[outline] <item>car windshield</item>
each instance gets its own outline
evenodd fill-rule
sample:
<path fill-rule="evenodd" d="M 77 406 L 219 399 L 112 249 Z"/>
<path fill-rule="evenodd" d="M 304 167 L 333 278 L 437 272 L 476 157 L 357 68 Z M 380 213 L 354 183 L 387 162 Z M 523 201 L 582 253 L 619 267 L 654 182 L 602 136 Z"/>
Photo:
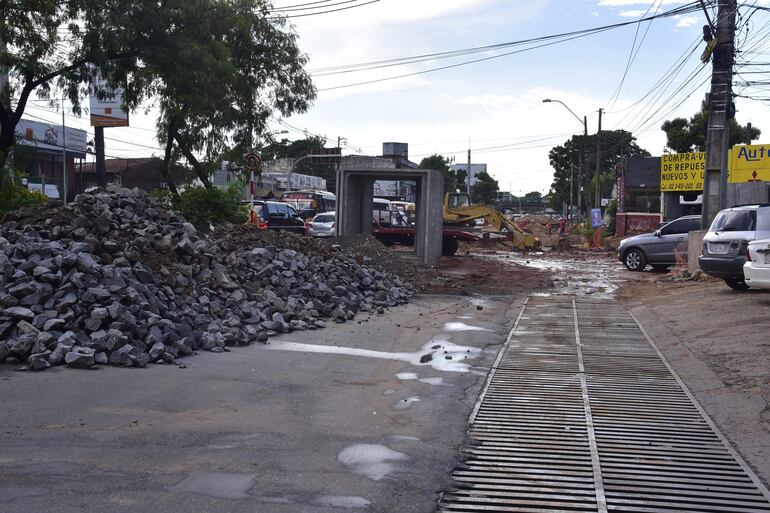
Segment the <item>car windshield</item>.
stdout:
<path fill-rule="evenodd" d="M 321 223 L 326 223 L 333 222 L 334 220 L 334 216 L 332 215 L 319 215 L 314 218 L 314 222 Z"/>
<path fill-rule="evenodd" d="M 710 230 L 712 232 L 754 231 L 756 228 L 756 211 L 752 210 L 727 210 L 719 213 L 712 223 Z"/>

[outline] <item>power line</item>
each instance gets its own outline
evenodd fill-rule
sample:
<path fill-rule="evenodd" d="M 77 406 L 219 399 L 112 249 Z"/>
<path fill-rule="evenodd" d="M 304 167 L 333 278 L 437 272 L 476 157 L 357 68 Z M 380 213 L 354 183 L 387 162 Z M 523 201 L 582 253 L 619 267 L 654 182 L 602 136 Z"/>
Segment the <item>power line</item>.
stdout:
<path fill-rule="evenodd" d="M 437 71 L 449 69 L 499 58 L 580 38 L 606 31 L 650 20 L 673 16 L 686 12 L 691 12 L 698 9 L 697 3 L 689 3 L 684 6 L 659 14 L 645 18 L 598 27 L 529 39 L 520 41 L 490 45 L 485 48 L 496 47 L 519 46 L 533 42 L 545 41 L 549 42 L 522 49 L 477 59 L 468 60 L 463 62 L 400 75 L 319 89 L 320 92 L 376 83 L 414 76 Z M 434 54 L 434 59 L 452 57 L 459 51 Z M 359 67 L 354 71 L 362 71 L 366 69 L 373 69 L 387 65 L 379 64 L 366 68 L 359 65 L 353 65 Z M 416 58 L 416 57 L 379 62 L 389 62 L 402 61 Z M 486 47 L 477 47 L 477 49 L 467 49 L 477 52 L 479 48 Z M 410 62 L 399 62 L 399 64 L 407 64 Z M 445 57 L 437 57 L 442 54 Z M 554 42 L 549 40 L 556 39 Z"/>
<path fill-rule="evenodd" d="M 369 0 L 369 1 L 355 5 L 322 11 L 312 12 L 314 13 L 299 14 L 284 16 L 279 16 L 268 18 L 269 19 L 283 19 L 303 17 L 319 15 L 348 10 L 369 5 L 378 2 L 382 0 Z"/>
<path fill-rule="evenodd" d="M 408 64 L 430 60 L 436 60 L 477 53 L 482 53 L 533 43 L 577 35 L 594 33 L 641 23 L 652 20 L 686 13 L 699 9 L 697 2 L 692 2 L 683 6 L 649 17 L 614 24 L 526 39 L 446 51 L 422 54 L 399 58 L 365 62 L 307 70 L 311 73 L 318 76 L 335 71 L 360 71 L 374 69 L 390 64 Z"/>
<path fill-rule="evenodd" d="M 609 107 L 612 108 L 618 99 L 626 78 L 645 40 L 653 21 L 649 21 L 638 48 L 636 48 L 636 43 L 641 25 L 637 23 L 636 27 L 635 34 L 624 72 L 616 89 L 609 101 L 610 103 Z M 641 17 L 644 18 L 657 3 L 654 15 L 656 14 L 662 4 L 662 0 L 654 0 L 650 6 Z"/>

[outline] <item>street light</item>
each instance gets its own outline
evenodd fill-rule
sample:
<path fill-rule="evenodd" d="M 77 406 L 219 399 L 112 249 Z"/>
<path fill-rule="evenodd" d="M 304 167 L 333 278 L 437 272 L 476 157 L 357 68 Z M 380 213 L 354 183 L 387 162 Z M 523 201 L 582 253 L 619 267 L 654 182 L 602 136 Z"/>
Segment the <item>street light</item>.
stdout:
<path fill-rule="evenodd" d="M 562 101 L 555 99 L 546 98 L 541 101 L 544 103 L 559 103 L 564 107 L 583 125 L 584 131 L 584 151 L 582 161 L 582 171 L 587 181 L 588 180 L 587 165 L 588 141 L 587 117 L 585 115 L 581 121 L 579 116 Z M 590 188 L 587 184 L 586 189 L 586 207 L 589 208 L 590 202 Z M 578 215 L 580 216 L 580 195 L 579 191 L 577 196 L 578 202 Z M 570 204 L 572 200 L 572 193 L 571 191 Z"/>

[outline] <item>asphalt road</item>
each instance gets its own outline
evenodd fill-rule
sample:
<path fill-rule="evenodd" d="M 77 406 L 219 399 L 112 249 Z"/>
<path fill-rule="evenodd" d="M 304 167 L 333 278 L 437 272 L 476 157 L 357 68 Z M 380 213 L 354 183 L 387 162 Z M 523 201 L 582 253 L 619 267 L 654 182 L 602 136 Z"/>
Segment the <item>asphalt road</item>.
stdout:
<path fill-rule="evenodd" d="M 0 420 L 0 508 L 4 513 L 54 512 L 260 512 L 336 512 L 341 511 L 434 512 L 440 492 L 450 487 L 449 473 L 459 460 L 458 450 L 465 438 L 468 417 L 491 365 L 517 313 L 518 304 L 511 299 L 421 296 L 412 305 L 315 332 L 295 333 L 223 354 L 203 353 L 185 360 L 187 367 L 150 366 L 146 369 L 103 368 L 89 371 L 58 368 L 39 373 L 14 372 L 11 366 L 0 366 L 0 391 L 3 405 Z M 419 363 L 424 354 L 432 354 L 430 362 Z"/>

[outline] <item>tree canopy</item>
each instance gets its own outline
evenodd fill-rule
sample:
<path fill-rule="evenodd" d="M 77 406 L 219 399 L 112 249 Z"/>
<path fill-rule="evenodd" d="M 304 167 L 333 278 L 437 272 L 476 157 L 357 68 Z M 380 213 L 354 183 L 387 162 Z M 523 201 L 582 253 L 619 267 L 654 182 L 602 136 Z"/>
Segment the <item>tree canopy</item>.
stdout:
<path fill-rule="evenodd" d="M 576 204 L 579 194 L 581 198 L 581 205 L 586 206 L 586 199 L 593 196 L 595 189 L 596 147 L 596 135 L 588 135 L 588 151 L 586 167 L 590 181 L 590 193 L 585 190 L 585 177 L 581 177 L 581 167 L 584 151 L 584 139 L 582 135 L 574 135 L 563 144 L 552 148 L 549 153 L 550 163 L 554 170 L 554 176 L 549 194 L 552 207 L 560 211 L 563 202 Z M 648 152 L 637 145 L 635 137 L 629 132 L 622 130 L 603 131 L 601 136 L 600 186 L 602 195 L 608 195 L 614 182 L 616 166 L 621 159 L 633 156 L 651 156 Z M 571 166 L 574 166 L 573 180 L 574 186 L 573 199 L 570 203 L 570 187 Z"/>
<path fill-rule="evenodd" d="M 701 110 L 689 119 L 683 118 L 677 118 L 665 121 L 661 127 L 666 134 L 667 140 L 666 147 L 677 153 L 683 153 L 706 150 L 706 139 L 709 115 L 708 104 L 703 102 L 701 106 Z M 741 125 L 733 118 L 731 122 L 730 146 L 747 143 L 748 126 Z M 750 140 L 757 140 L 761 134 L 761 130 L 755 127 L 751 127 Z"/>
<path fill-rule="evenodd" d="M 498 200 L 499 185 L 497 180 L 495 179 L 485 171 L 475 174 L 475 182 L 471 187 L 471 199 L 474 204 L 482 204 L 495 205 Z"/>
<path fill-rule="evenodd" d="M 450 163 L 448 159 L 438 154 L 434 154 L 430 156 L 423 158 L 419 164 L 419 168 L 424 169 L 431 169 L 441 171 L 444 177 L 444 192 L 454 192 L 458 187 L 458 173 L 450 169 Z"/>
<path fill-rule="evenodd" d="M 276 110 L 282 115 L 305 111 L 316 95 L 311 80 L 304 69 L 307 59 L 298 48 L 296 34 L 286 28 L 286 19 L 270 14 L 271 4 L 268 0 L 167 0 L 163 2 L 82 0 L 35 0 L 27 2 L 4 2 L 0 38 L 6 45 L 0 52 L 0 66 L 8 69 L 9 82 L 0 93 L 0 166 L 15 142 L 15 128 L 33 91 L 42 98 L 48 98 L 55 86 L 64 90 L 77 115 L 82 111 L 81 101 L 88 93 L 97 69 L 110 86 L 124 88 L 123 101 L 127 109 L 134 110 L 147 102 L 160 108 L 159 139 L 166 144 L 166 162 L 173 152 L 184 155 L 205 183 L 206 165 L 213 165 L 216 155 L 229 145 L 252 146 L 256 137 L 264 131 L 268 117 Z"/>
<path fill-rule="evenodd" d="M 299 159 L 308 155 L 320 154 L 326 143 L 326 138 L 314 136 L 304 138 L 291 141 L 285 138 L 279 141 L 273 141 L 263 147 L 260 151 L 263 162 L 284 158 Z M 303 160 L 296 165 L 294 172 L 324 178 L 327 183 L 327 188 L 334 191 L 336 180 L 336 160 L 332 158 L 325 158 L 321 159 L 312 158 Z"/>

